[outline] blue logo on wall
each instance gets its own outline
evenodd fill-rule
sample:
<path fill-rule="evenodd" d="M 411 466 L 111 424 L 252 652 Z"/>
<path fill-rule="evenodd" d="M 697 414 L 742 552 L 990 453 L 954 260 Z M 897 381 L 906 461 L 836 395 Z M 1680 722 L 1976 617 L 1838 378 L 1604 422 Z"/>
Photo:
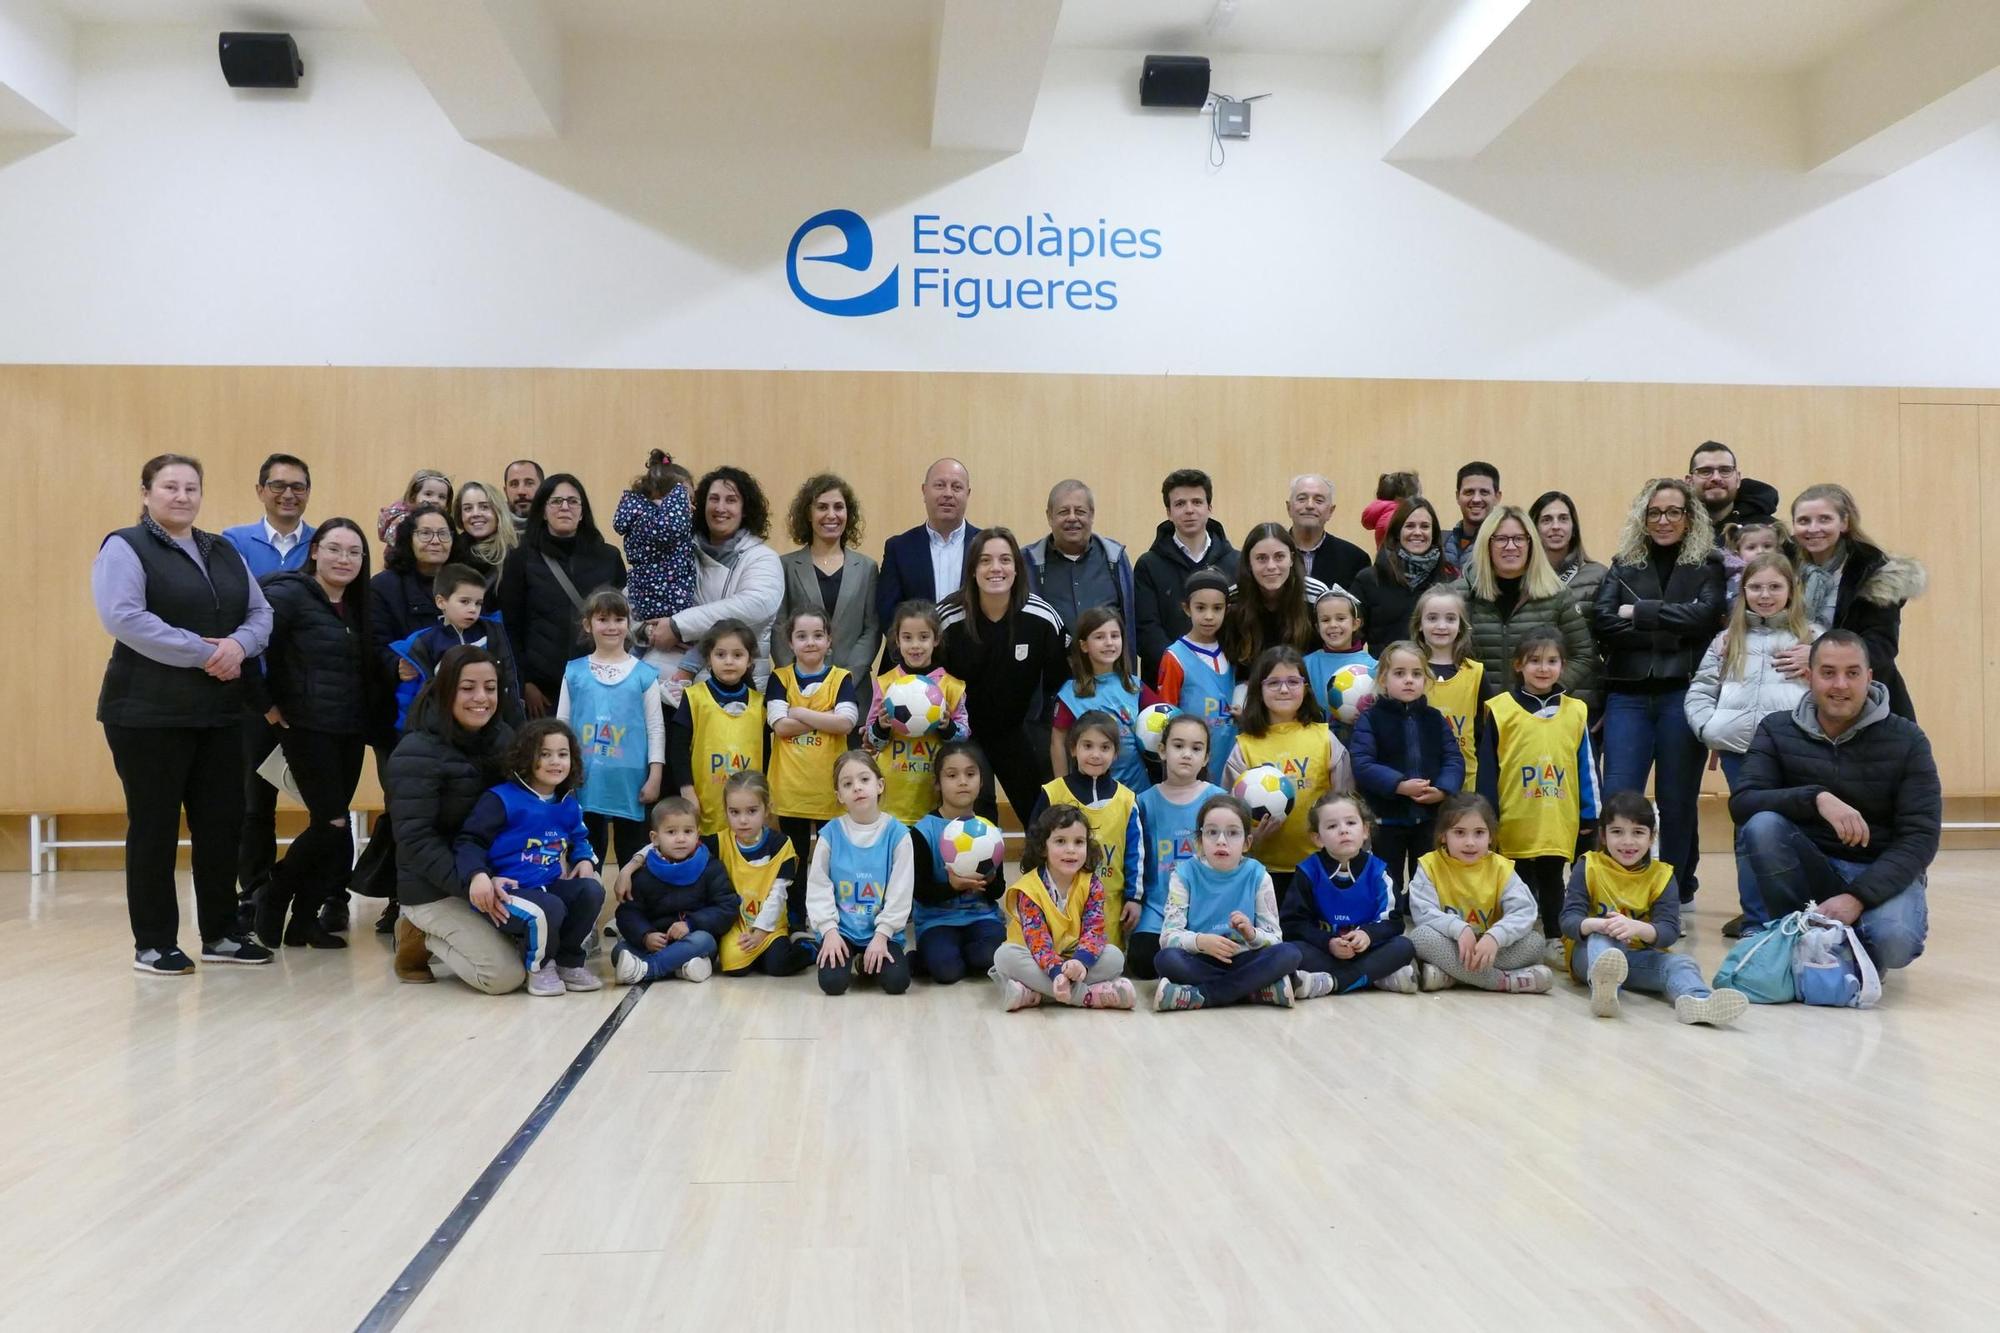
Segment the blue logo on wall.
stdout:
<path fill-rule="evenodd" d="M 805 257 L 805 262 L 834 263 L 858 272 L 865 272 L 873 263 L 874 243 L 870 227 L 860 215 L 849 209 L 829 209 L 807 219 L 795 232 L 788 248 L 786 266 L 788 284 L 798 300 L 813 310 L 838 317 L 859 317 L 885 313 L 899 304 L 899 268 L 892 268 L 886 277 L 870 291 L 852 297 L 828 298 L 814 295 L 800 282 L 800 245 L 809 234 L 822 227 L 834 227 L 840 232 L 845 248 L 836 254 Z"/>

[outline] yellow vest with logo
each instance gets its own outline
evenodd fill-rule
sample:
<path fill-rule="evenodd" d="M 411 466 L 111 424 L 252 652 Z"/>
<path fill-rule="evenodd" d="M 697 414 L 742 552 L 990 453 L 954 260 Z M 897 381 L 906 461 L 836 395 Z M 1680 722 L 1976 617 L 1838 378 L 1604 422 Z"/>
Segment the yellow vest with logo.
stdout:
<path fill-rule="evenodd" d="M 1459 669 L 1451 679 L 1431 682 L 1427 690 L 1429 701 L 1443 716 L 1451 733 L 1457 741 L 1464 760 L 1465 772 L 1462 791 L 1476 790 L 1477 766 L 1477 725 L 1484 672 L 1484 663 L 1470 658 L 1459 663 Z"/>
<path fill-rule="evenodd" d="M 700 813 L 699 830 L 704 835 L 727 835 L 722 785 L 737 771 L 762 771 L 765 740 L 764 697 L 758 689 L 749 689 L 742 714 L 732 717 L 715 698 L 705 680 L 689 684 L 684 697 L 690 710 L 692 724 L 691 773 Z"/>
<path fill-rule="evenodd" d="M 913 824 L 936 807 L 935 755 L 944 742 L 935 734 L 905 738 L 891 733 L 878 755 L 886 787 L 880 808 L 906 824 Z M 957 712 L 965 691 L 965 683 L 948 673 L 940 673 L 936 681 L 944 695 L 944 711 L 946 718 Z M 877 698 L 898 682 L 917 674 L 898 667 L 877 679 Z"/>
<path fill-rule="evenodd" d="M 1092 807 L 1082 807 L 1093 838 L 1105 851 L 1106 863 L 1099 875 L 1106 898 L 1106 928 L 1108 941 L 1122 948 L 1124 943 L 1122 915 L 1125 887 L 1126 836 L 1137 801 L 1136 795 L 1122 783 L 1115 784 L 1113 796 Z M 1043 794 L 1050 805 L 1079 805 L 1079 800 L 1063 779 L 1055 779 L 1044 785 Z"/>
<path fill-rule="evenodd" d="M 1495 721 L 1497 734 L 1498 850 L 1513 858 L 1573 857 L 1580 825 L 1581 783 L 1576 768 L 1579 750 L 1588 726 L 1587 707 L 1581 700 L 1564 696 L 1554 717 L 1537 718 L 1509 694 L 1494 697 L 1487 706 Z"/>
<path fill-rule="evenodd" d="M 1080 942 L 1083 919 L 1090 891 L 1092 876 L 1086 868 L 1073 878 L 1064 903 L 1058 907 L 1041 871 L 1026 873 L 1005 891 L 1002 902 L 1009 942 L 1027 948 L 1020 917 L 1019 899 L 1024 896 L 1033 901 L 1042 914 L 1056 951 L 1065 958 L 1072 955 Z M 1104 890 L 1107 905 L 1106 918 L 1108 927 L 1110 894 L 1108 888 Z"/>
<path fill-rule="evenodd" d="M 1615 912 L 1635 921 L 1650 923 L 1653 906 L 1673 882 L 1673 868 L 1656 860 L 1650 860 L 1642 867 L 1629 870 L 1603 851 L 1591 851 L 1582 858 L 1585 874 L 1589 917 L 1607 916 Z M 1576 947 L 1576 941 L 1565 940 L 1565 964 Z M 1656 947 L 1635 942 L 1623 946 L 1634 950 Z"/>
<path fill-rule="evenodd" d="M 1330 789 L 1329 759 L 1332 737 L 1326 723 L 1274 723 L 1263 737 L 1240 733 L 1237 742 L 1248 769 L 1267 764 L 1277 767 L 1294 781 L 1296 789 L 1295 804 L 1280 829 L 1263 842 L 1250 847 L 1250 854 L 1275 875 L 1288 875 L 1317 849 L 1311 838 L 1310 811 L 1313 803 Z"/>
<path fill-rule="evenodd" d="M 1436 890 L 1440 906 L 1458 916 L 1482 934 L 1504 915 L 1502 901 L 1505 887 L 1514 873 L 1513 861 L 1502 855 L 1490 853 L 1475 864 L 1468 865 L 1442 850 L 1437 850 L 1420 857 L 1419 866 Z"/>
<path fill-rule="evenodd" d="M 788 738 L 773 734 L 769 775 L 773 791 L 772 809 L 778 816 L 824 820 L 838 818 L 844 811 L 833 788 L 833 766 L 839 755 L 849 747 L 849 736 L 810 730 Z M 849 674 L 844 668 L 832 667 L 812 688 L 801 691 L 795 664 L 775 668 L 769 683 L 769 695 L 792 706 L 830 713 Z"/>
<path fill-rule="evenodd" d="M 798 854 L 788 841 L 780 841 L 780 850 L 759 864 L 747 860 L 731 832 L 726 829 L 717 840 L 720 861 L 740 899 L 740 912 L 736 930 L 729 932 L 719 945 L 719 968 L 725 972 L 736 971 L 748 966 L 788 931 L 782 918 L 776 929 L 754 950 L 744 950 L 739 942 L 742 935 L 751 930 L 780 877 L 796 881 L 799 871 Z"/>

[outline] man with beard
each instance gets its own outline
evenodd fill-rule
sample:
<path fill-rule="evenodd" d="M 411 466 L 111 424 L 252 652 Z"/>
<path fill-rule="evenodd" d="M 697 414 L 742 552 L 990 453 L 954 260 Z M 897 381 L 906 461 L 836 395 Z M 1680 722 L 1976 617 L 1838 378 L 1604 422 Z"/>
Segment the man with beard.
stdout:
<path fill-rule="evenodd" d="M 1686 481 L 1693 487 L 1706 510 L 1719 538 L 1725 525 L 1772 519 L 1778 511 L 1779 496 L 1774 486 L 1742 476 L 1732 449 L 1719 441 L 1710 440 L 1695 449 L 1691 455 Z"/>

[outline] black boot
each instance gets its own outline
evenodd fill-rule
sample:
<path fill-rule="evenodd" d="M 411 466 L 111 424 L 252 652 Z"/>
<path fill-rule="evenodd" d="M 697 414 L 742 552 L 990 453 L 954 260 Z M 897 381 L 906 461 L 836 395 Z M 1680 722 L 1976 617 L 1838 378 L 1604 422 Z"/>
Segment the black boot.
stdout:
<path fill-rule="evenodd" d="M 254 905 L 255 933 L 266 948 L 275 949 L 280 946 L 290 902 L 291 895 L 274 880 L 265 884 L 256 895 Z"/>
<path fill-rule="evenodd" d="M 386 904 L 383 912 L 374 925 L 375 933 L 383 935 L 390 935 L 394 931 L 396 922 L 400 913 L 399 903 L 392 897 Z"/>
<path fill-rule="evenodd" d="M 330 933 L 345 932 L 350 926 L 349 895 L 343 886 L 319 908 L 318 921 L 322 930 Z"/>
<path fill-rule="evenodd" d="M 349 945 L 342 937 L 325 929 L 318 914 L 301 910 L 295 911 L 284 933 L 284 943 L 291 947 L 307 947 L 325 949 L 345 949 Z"/>

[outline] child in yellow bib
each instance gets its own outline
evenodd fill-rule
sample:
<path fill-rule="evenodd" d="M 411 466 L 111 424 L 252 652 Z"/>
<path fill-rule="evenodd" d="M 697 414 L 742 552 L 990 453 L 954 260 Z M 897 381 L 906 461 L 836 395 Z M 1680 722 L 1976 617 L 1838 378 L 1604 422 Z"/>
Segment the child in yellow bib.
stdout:
<path fill-rule="evenodd" d="M 1002 896 L 1008 939 L 994 954 L 994 971 L 1005 1007 L 1009 1012 L 1040 1005 L 1045 998 L 1071 1006 L 1131 1010 L 1136 998 L 1132 984 L 1121 976 L 1124 954 L 1106 938 L 1107 896 L 1096 869 L 1102 864 L 1102 849 L 1095 844 L 1083 810 L 1065 802 L 1043 809 L 1028 825 L 1022 862 L 1024 873 Z"/>
<path fill-rule="evenodd" d="M 934 799 L 936 757 L 942 745 L 969 735 L 964 682 L 933 663 L 941 633 L 939 617 L 933 603 L 911 599 L 895 607 L 889 634 L 902 665 L 891 668 L 876 680 L 863 734 L 865 747 L 877 754 L 885 782 L 884 811 L 912 826 L 930 812 Z M 920 677 L 936 685 L 943 697 L 943 717 L 936 726 L 920 734 L 904 735 L 891 726 L 883 712 L 885 694 L 900 681 Z"/>
<path fill-rule="evenodd" d="M 1479 772 L 1477 733 L 1480 708 L 1485 689 L 1483 662 L 1471 656 L 1472 634 L 1462 594 L 1450 585 L 1435 585 L 1417 597 L 1412 614 L 1412 626 L 1427 657 L 1434 678 L 1426 690 L 1432 706 L 1442 714 L 1460 749 L 1464 767 L 1463 790 L 1475 790 Z"/>
<path fill-rule="evenodd" d="M 789 839 L 769 825 L 770 786 L 764 774 L 746 770 L 733 775 L 724 783 L 724 802 L 728 829 L 708 842 L 740 897 L 739 922 L 720 941 L 719 968 L 725 975 L 758 974 L 790 977 L 812 964 L 814 953 L 807 936 L 787 932 L 788 899 L 797 895 L 803 920 L 803 891 L 800 861 Z"/>
<path fill-rule="evenodd" d="M 1679 896 L 1673 868 L 1650 858 L 1656 823 L 1652 805 L 1640 792 L 1620 791 L 1606 797 L 1597 848 L 1579 859 L 1571 875 L 1561 920 L 1567 964 L 1574 978 L 1590 986 L 1592 1011 L 1601 1018 L 1618 1016 L 1620 987 L 1662 994 L 1673 1004 L 1678 1021 L 1687 1024 L 1726 1025 L 1742 1015 L 1748 998 L 1733 989 L 1710 990 L 1693 958 L 1669 951 L 1680 935 Z"/>
<path fill-rule="evenodd" d="M 846 669 L 826 663 L 831 639 L 825 613 L 807 608 L 788 617 L 783 630 L 795 660 L 774 670 L 767 686 L 765 711 L 772 735 L 769 771 L 778 826 L 810 864 L 812 845 L 820 825 L 844 813 L 832 780 L 833 765 L 850 746 L 850 738 L 861 720 L 854 679 Z"/>
<path fill-rule="evenodd" d="M 1409 935 L 1419 960 L 1419 987 L 1428 992 L 1459 984 L 1508 993 L 1546 993 L 1553 983 L 1550 969 L 1540 963 L 1547 943 L 1537 928 L 1535 901 L 1507 858 L 1491 851 L 1497 819 L 1484 797 L 1462 792 L 1444 801 L 1438 817 L 1439 848 L 1421 858 L 1408 889 L 1412 926 Z"/>
<path fill-rule="evenodd" d="M 1252 832 L 1250 854 L 1270 871 L 1281 898 L 1297 865 L 1315 851 L 1310 811 L 1320 796 L 1330 791 L 1351 791 L 1354 785 L 1349 754 L 1327 724 L 1322 710 L 1310 691 L 1303 657 L 1294 649 L 1284 645 L 1267 649 L 1255 662 L 1247 680 L 1238 738 L 1224 769 L 1223 787 L 1232 792 L 1245 771 L 1265 764 L 1276 767 L 1293 781 L 1297 790 L 1291 810 L 1284 821 L 1262 820 Z"/>
<path fill-rule="evenodd" d="M 1598 788 L 1585 704 L 1563 692 L 1564 646 L 1559 632 L 1544 626 L 1524 632 L 1515 648 L 1515 687 L 1489 701 L 1480 727 L 1480 792 L 1499 811 L 1498 851 L 1511 859 L 1536 898 L 1542 930 L 1550 939 L 1559 935 L 1567 868 L 1597 817 Z"/>
<path fill-rule="evenodd" d="M 1110 713 L 1093 709 L 1076 718 L 1065 734 L 1070 760 L 1070 772 L 1045 784 L 1037 801 L 1035 814 L 1057 805 L 1072 804 L 1083 810 L 1094 840 L 1105 854 L 1101 877 L 1106 900 L 1106 928 L 1111 945 L 1123 949 L 1128 931 L 1138 920 L 1144 897 L 1143 863 L 1145 839 L 1135 793 L 1111 775 L 1120 747 L 1120 722 Z"/>
<path fill-rule="evenodd" d="M 728 778 L 739 771 L 764 771 L 768 750 L 764 697 L 749 675 L 758 646 L 755 634 L 742 621 L 728 620 L 716 625 L 702 645 L 708 676 L 686 687 L 669 733 L 669 760 L 679 794 L 697 803 L 700 833 L 717 836 L 726 827 L 722 789 Z"/>

